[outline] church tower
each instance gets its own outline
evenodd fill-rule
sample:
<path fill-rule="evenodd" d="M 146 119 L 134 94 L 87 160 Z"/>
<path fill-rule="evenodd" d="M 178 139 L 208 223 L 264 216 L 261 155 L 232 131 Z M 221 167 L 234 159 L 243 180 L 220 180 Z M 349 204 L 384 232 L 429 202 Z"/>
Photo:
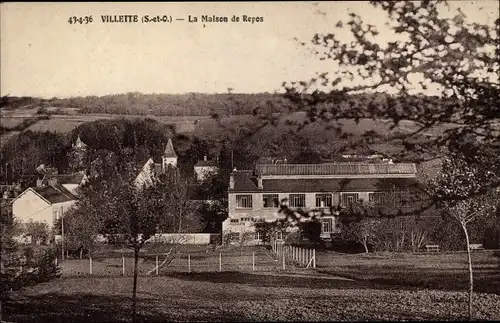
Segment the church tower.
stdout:
<path fill-rule="evenodd" d="M 175 168 L 177 165 L 177 158 L 178 158 L 173 146 L 171 139 L 169 137 L 169 139 L 164 152 L 162 156 L 162 169 L 164 170 L 166 169 L 168 165 L 173 165 Z"/>
<path fill-rule="evenodd" d="M 87 145 L 82 141 L 79 135 L 78 136 L 75 142 L 72 146 L 73 149 L 75 150 L 79 150 L 83 151 L 87 149 Z"/>

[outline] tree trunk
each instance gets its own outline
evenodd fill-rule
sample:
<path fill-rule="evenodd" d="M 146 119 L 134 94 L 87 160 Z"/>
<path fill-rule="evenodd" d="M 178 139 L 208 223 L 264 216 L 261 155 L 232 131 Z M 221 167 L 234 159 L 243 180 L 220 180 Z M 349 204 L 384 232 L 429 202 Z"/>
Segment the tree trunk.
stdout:
<path fill-rule="evenodd" d="M 471 256 L 470 245 L 469 237 L 466 225 L 467 224 L 463 222 L 461 223 L 466 239 L 466 245 L 468 258 L 469 280 L 469 307 L 468 305 L 469 320 L 472 320 L 473 316 L 473 272 Z"/>
<path fill-rule="evenodd" d="M 369 251 L 367 245 L 367 240 L 366 238 L 362 241 L 365 251 L 365 253 L 369 253 Z"/>
<path fill-rule="evenodd" d="M 136 306 L 137 302 L 136 299 L 137 287 L 138 271 L 138 267 L 139 253 L 140 249 L 138 247 L 134 247 L 134 269 L 133 282 L 132 311 L 132 322 L 135 323 L 136 321 Z"/>

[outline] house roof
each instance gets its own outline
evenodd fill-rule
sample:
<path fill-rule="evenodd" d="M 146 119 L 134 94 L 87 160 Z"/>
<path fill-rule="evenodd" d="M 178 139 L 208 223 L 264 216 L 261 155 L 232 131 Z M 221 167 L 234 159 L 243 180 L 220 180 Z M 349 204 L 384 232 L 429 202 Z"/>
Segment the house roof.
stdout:
<path fill-rule="evenodd" d="M 263 187 L 260 191 L 257 186 L 256 181 L 249 172 L 241 171 L 233 171 L 235 183 L 234 189 L 228 190 L 231 192 L 259 192 L 292 193 L 323 192 L 348 192 L 379 191 L 388 190 L 396 188 L 407 188 L 418 185 L 417 179 L 409 178 L 390 178 L 378 179 L 374 178 L 336 179 L 263 179 L 262 182 Z"/>
<path fill-rule="evenodd" d="M 52 185 L 54 186 L 40 187 L 33 188 L 33 190 L 45 199 L 52 204 L 70 201 L 77 200 L 77 197 L 70 192 L 61 185 Z"/>
<path fill-rule="evenodd" d="M 78 198 L 65 188 L 61 185 L 51 185 L 53 186 L 39 187 L 31 187 L 27 189 L 22 193 L 18 195 L 15 199 L 13 199 L 11 203 L 18 199 L 22 196 L 28 191 L 32 191 L 33 192 L 40 197 L 50 204 L 52 204 L 64 202 L 77 200 Z"/>
<path fill-rule="evenodd" d="M 195 164 L 194 168 L 195 167 L 217 167 L 217 165 L 215 161 L 209 160 L 202 160 Z"/>
<path fill-rule="evenodd" d="M 251 179 L 250 177 L 252 173 L 252 171 L 233 171 L 234 180 L 235 184 L 233 191 L 257 191 L 258 189 L 256 182 Z"/>
<path fill-rule="evenodd" d="M 314 164 L 262 164 L 256 165 L 256 172 L 261 175 L 334 175 L 363 175 L 386 174 L 400 175 L 403 174 L 416 174 L 416 166 L 412 163 L 400 163 L 394 164 L 382 163 L 378 164 L 374 163 L 352 163 L 346 162 L 344 163 Z"/>
<path fill-rule="evenodd" d="M 81 184 L 85 176 L 84 174 L 78 173 L 75 173 L 71 174 L 65 174 L 49 175 L 45 175 L 43 179 L 45 181 L 47 181 L 54 178 L 56 179 L 58 184 Z"/>
<path fill-rule="evenodd" d="M 169 138 L 164 152 L 163 157 L 173 157 L 177 158 L 177 156 L 173 146 L 173 144 L 170 138 Z"/>

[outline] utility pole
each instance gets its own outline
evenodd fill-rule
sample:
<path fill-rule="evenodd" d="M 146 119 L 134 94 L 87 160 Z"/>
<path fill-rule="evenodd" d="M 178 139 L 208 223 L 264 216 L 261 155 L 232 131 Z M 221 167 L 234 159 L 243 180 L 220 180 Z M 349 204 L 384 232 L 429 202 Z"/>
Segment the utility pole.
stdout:
<path fill-rule="evenodd" d="M 61 207 L 61 241 L 61 249 L 62 255 L 61 253 L 62 258 L 61 258 L 64 262 L 65 257 L 64 250 L 64 225 L 63 208 Z"/>
<path fill-rule="evenodd" d="M 235 169 L 234 168 L 233 155 L 233 149 L 231 149 L 231 170 Z"/>

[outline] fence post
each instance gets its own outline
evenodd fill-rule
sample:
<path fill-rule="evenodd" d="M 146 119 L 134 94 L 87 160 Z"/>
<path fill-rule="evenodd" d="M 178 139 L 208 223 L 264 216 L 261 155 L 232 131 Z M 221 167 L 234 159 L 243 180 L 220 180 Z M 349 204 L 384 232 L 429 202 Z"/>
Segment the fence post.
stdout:
<path fill-rule="evenodd" d="M 158 277 L 159 273 L 159 267 L 158 269 L 159 265 L 159 257 L 157 252 L 156 255 L 156 274 Z"/>
<path fill-rule="evenodd" d="M 219 272 L 222 272 L 222 254 L 220 251 L 219 256 Z"/>
<path fill-rule="evenodd" d="M 92 275 L 92 258 L 93 257 L 89 256 L 89 274 Z"/>
<path fill-rule="evenodd" d="M 300 254 L 302 254 L 301 261 L 302 259 L 301 263 L 303 264 L 305 263 L 306 255 L 306 249 L 302 249 L 302 253 Z"/>
<path fill-rule="evenodd" d="M 191 265 L 190 254 L 188 254 L 188 273 L 191 273 Z"/>
<path fill-rule="evenodd" d="M 252 256 L 252 270 L 255 271 L 255 251 L 253 251 Z"/>
<path fill-rule="evenodd" d="M 316 253 L 314 248 L 313 251 L 313 268 L 316 268 Z"/>
<path fill-rule="evenodd" d="M 125 259 L 123 254 L 122 257 L 122 275 L 125 276 Z"/>
<path fill-rule="evenodd" d="M 56 255 L 55 262 L 55 266 L 58 266 L 58 259 Z"/>
<path fill-rule="evenodd" d="M 285 270 L 285 254 L 283 251 L 283 270 Z"/>

